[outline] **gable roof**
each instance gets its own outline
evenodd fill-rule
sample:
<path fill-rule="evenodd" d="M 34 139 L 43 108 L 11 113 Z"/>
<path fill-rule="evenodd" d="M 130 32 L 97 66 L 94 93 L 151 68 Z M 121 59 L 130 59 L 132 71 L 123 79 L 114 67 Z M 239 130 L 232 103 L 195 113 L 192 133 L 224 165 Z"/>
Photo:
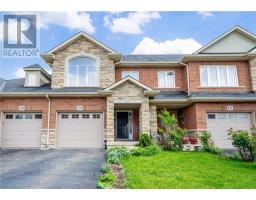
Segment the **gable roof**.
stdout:
<path fill-rule="evenodd" d="M 234 33 L 237 33 L 243 37 L 243 39 L 254 43 L 256 44 L 256 35 L 253 34 L 243 28 L 240 27 L 240 26 L 236 26 L 231 29 L 218 37 L 201 48 L 192 54 L 199 54 L 204 53 L 205 50 L 210 48 L 211 47 L 212 47 L 228 36 Z M 247 52 L 251 50 L 250 48 Z M 231 53 L 233 52 L 228 52 Z"/>
<path fill-rule="evenodd" d="M 149 87 L 138 81 L 130 76 L 128 76 L 120 80 L 108 87 L 103 90 L 103 92 L 108 91 L 110 91 L 115 88 L 119 86 L 128 81 L 129 81 L 138 86 L 144 89 L 149 91 L 153 91 L 153 89 Z"/>
<path fill-rule="evenodd" d="M 85 38 L 95 44 L 99 46 L 105 50 L 109 53 L 118 53 L 112 49 L 99 41 L 94 38 L 88 34 L 84 32 L 79 32 L 70 38 L 66 40 L 50 50 L 45 53 L 45 55 L 48 55 L 53 54 L 65 48 L 69 45 L 73 43 L 79 39 L 84 37 Z"/>

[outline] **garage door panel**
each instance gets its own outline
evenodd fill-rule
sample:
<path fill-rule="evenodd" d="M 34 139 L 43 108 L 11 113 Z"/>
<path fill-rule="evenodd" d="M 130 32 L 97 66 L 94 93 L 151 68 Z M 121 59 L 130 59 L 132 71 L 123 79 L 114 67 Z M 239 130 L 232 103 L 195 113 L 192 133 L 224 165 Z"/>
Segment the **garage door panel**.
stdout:
<path fill-rule="evenodd" d="M 40 146 L 42 126 L 42 120 L 41 118 L 42 114 L 40 113 L 5 113 L 4 116 L 3 132 L 2 137 L 2 146 L 5 148 L 39 148 Z M 14 118 L 18 116 L 24 119 L 18 119 Z M 38 117 L 41 119 L 34 119 Z"/>
<path fill-rule="evenodd" d="M 59 119 L 58 124 L 58 145 L 59 147 L 68 148 L 76 148 L 97 147 L 102 147 L 103 145 L 103 123 L 102 114 L 100 113 L 60 113 L 58 119 Z M 93 118 L 96 117 L 97 115 L 97 118 Z"/>
<path fill-rule="evenodd" d="M 251 123 L 250 113 L 208 113 L 207 116 L 207 129 L 211 132 L 212 136 L 212 138 L 216 146 L 223 148 L 234 148 L 232 145 L 232 141 L 230 140 L 228 135 L 228 131 L 230 128 L 237 129 L 250 130 L 252 124 Z"/>

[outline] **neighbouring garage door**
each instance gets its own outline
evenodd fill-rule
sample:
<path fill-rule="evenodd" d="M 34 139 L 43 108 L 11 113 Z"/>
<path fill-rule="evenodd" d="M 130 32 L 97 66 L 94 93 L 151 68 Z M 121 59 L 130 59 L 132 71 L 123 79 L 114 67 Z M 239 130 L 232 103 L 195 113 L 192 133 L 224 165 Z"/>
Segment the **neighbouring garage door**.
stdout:
<path fill-rule="evenodd" d="M 4 116 L 3 126 L 2 143 L 2 147 L 5 148 L 39 148 L 40 146 L 40 140 L 42 128 L 42 114 L 40 113 L 5 113 Z"/>
<path fill-rule="evenodd" d="M 212 136 L 212 138 L 216 146 L 223 148 L 235 148 L 232 146 L 232 142 L 227 134 L 227 132 L 230 128 L 237 129 L 241 129 L 250 131 L 250 129 L 252 125 L 251 118 L 251 114 L 249 113 L 208 113 L 207 116 L 207 127 L 210 132 L 211 132 Z"/>
<path fill-rule="evenodd" d="M 103 147 L 103 118 L 102 113 L 60 113 L 58 116 L 58 147 L 69 148 L 76 148 L 97 147 Z"/>

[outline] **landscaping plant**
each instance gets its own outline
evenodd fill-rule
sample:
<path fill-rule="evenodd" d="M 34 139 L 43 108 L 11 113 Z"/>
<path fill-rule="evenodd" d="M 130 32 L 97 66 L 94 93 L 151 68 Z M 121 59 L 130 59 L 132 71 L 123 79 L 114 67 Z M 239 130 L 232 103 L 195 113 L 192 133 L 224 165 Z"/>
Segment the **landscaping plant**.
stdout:
<path fill-rule="evenodd" d="M 161 152 L 161 148 L 157 145 L 154 145 L 146 147 L 142 147 L 136 148 L 131 150 L 131 154 L 134 156 L 150 156 L 158 154 Z"/>
<path fill-rule="evenodd" d="M 207 131 L 202 131 L 199 137 L 202 147 L 202 150 L 206 152 L 208 152 L 214 154 L 221 154 L 223 152 L 222 149 L 219 148 L 215 146 L 214 145 L 211 141 L 211 133 Z"/>
<path fill-rule="evenodd" d="M 178 127 L 178 123 L 177 119 L 174 114 L 170 114 L 166 109 L 162 110 L 161 110 L 158 116 L 161 122 L 162 126 L 162 128 L 159 128 L 159 133 L 161 136 L 161 142 L 160 142 L 164 149 L 169 150 L 182 150 L 183 148 L 183 139 L 186 134 L 187 136 L 187 132 L 186 129 L 185 129 Z"/>
<path fill-rule="evenodd" d="M 252 133 L 247 132 L 249 131 L 243 130 L 236 130 L 230 129 L 228 132 L 228 134 L 231 138 L 233 146 L 237 147 L 239 153 L 243 161 L 254 161 L 256 154 L 256 136 L 254 126 L 252 129 Z"/>
<path fill-rule="evenodd" d="M 150 146 L 154 143 L 153 142 L 152 138 L 149 133 L 143 132 L 145 133 L 141 133 L 139 137 L 139 146 L 141 147 L 145 147 Z"/>
<path fill-rule="evenodd" d="M 107 155 L 107 162 L 110 163 L 120 163 L 120 160 L 126 158 L 131 155 L 130 151 L 127 148 L 123 147 L 114 147 L 116 148 L 112 148 L 108 150 Z"/>

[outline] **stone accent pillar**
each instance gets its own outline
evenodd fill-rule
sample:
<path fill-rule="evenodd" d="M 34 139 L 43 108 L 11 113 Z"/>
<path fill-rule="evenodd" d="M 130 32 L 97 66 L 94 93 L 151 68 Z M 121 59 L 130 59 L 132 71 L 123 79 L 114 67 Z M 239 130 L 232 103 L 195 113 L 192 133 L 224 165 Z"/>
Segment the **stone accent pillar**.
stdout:
<path fill-rule="evenodd" d="M 255 93 L 256 91 L 256 58 L 252 59 L 249 61 L 250 74 L 252 89 Z"/>
<path fill-rule="evenodd" d="M 143 101 L 140 107 L 139 114 L 139 123 L 140 133 L 145 132 L 151 133 L 150 132 L 150 125 L 149 121 L 150 119 L 149 114 L 150 116 L 149 111 L 149 101 L 148 97 L 144 97 L 143 100 Z"/>
<path fill-rule="evenodd" d="M 150 105 L 149 110 L 150 108 L 150 131 L 152 135 L 152 136 L 156 136 L 157 134 L 157 127 L 158 129 L 157 124 L 157 106 L 155 105 Z"/>
<path fill-rule="evenodd" d="M 106 118 L 107 125 L 106 129 L 107 129 L 106 133 L 105 138 L 107 141 L 107 143 L 115 141 L 114 140 L 114 126 L 115 128 L 114 123 L 115 125 L 114 120 L 114 105 L 113 98 L 112 96 L 108 96 L 107 99 L 107 114 Z"/>

